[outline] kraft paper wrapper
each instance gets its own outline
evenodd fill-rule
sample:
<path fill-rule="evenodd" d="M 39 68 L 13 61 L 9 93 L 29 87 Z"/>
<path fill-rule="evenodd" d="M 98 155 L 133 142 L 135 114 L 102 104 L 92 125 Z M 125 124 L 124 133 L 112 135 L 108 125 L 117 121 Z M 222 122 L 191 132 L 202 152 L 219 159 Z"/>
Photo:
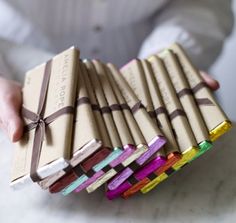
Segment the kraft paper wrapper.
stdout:
<path fill-rule="evenodd" d="M 78 49 L 71 48 L 54 57 L 52 60 L 52 66 L 45 106 L 44 118 L 46 117 L 62 108 L 66 106 L 74 106 L 75 96 L 76 98 L 77 70 L 77 64 L 79 53 Z M 67 160 L 69 160 L 72 154 L 71 147 L 72 135 L 73 115 L 69 114 L 66 114 L 59 117 L 48 126 L 46 128 L 45 140 L 43 141 L 41 153 L 37 172 L 40 178 L 44 178 L 68 166 Z M 29 132 L 25 133 L 21 141 L 16 144 L 15 154 L 11 178 L 11 186 L 15 188 L 19 187 L 24 184 L 31 182 L 29 174 L 30 170 L 32 149 L 34 137 L 34 130 L 30 130 Z M 35 113 L 37 112 L 39 101 L 37 99 L 40 95 L 41 86 L 46 64 L 42 64 L 34 69 L 27 72 L 23 90 L 23 104 L 26 108 Z M 31 123 L 31 121 L 24 119 L 25 123 Z"/>
<path fill-rule="evenodd" d="M 151 118 L 147 112 L 144 108 L 139 108 L 134 114 L 135 119 L 139 126 L 141 130 L 146 141 L 147 142 L 149 143 L 158 136 L 162 136 L 162 134 L 158 127 L 153 122 Z M 121 74 L 115 67 L 114 65 L 110 64 L 108 64 L 109 70 L 110 68 L 111 73 L 117 84 L 122 94 L 130 108 L 131 108 L 138 103 L 139 103 L 139 101 L 137 97 L 127 82 Z"/>
<path fill-rule="evenodd" d="M 86 64 L 89 71 L 89 77 L 92 85 L 91 85 L 94 90 L 94 92 L 96 96 L 98 104 L 100 108 L 103 108 L 108 106 L 104 93 L 101 87 L 101 83 L 99 81 L 97 73 L 95 68 L 92 62 L 88 61 L 87 60 Z M 107 131 L 110 137 L 111 142 L 113 147 L 117 147 L 122 148 L 122 144 L 120 139 L 114 122 L 111 114 L 109 113 L 103 113 L 102 116 L 104 120 L 105 126 L 106 124 Z"/>
<path fill-rule="evenodd" d="M 226 115 L 222 109 L 217 103 L 215 100 L 211 91 L 208 87 L 205 86 L 200 89 L 194 93 L 196 100 L 206 99 L 210 100 L 213 104 L 205 105 L 199 105 L 199 108 L 203 117 L 209 132 L 210 132 L 210 138 L 213 142 L 215 140 L 221 135 L 230 129 L 231 125 L 231 123 Z M 173 44 L 170 48 L 174 53 L 177 57 L 180 63 L 189 83 L 190 87 L 193 89 L 199 84 L 203 82 L 203 80 L 199 73 L 199 72 L 193 65 L 184 51 L 181 46 L 177 44 Z"/>
<path fill-rule="evenodd" d="M 199 144 L 204 141 L 209 141 L 209 134 L 203 119 L 194 98 L 192 94 L 185 94 L 179 99 L 186 114 L 188 118 L 189 123 L 195 136 L 197 143 Z M 171 51 L 166 50 L 159 54 L 159 55 L 162 59 L 168 72 L 169 76 L 177 94 L 181 93 L 185 89 L 190 89 L 190 87 L 184 74 L 181 69 L 175 56 Z"/>
<path fill-rule="evenodd" d="M 99 133 L 95 118 L 91 107 L 91 104 L 87 103 L 83 103 L 77 106 L 75 124 L 74 140 L 73 145 L 73 153 L 75 154 L 79 153 L 81 154 L 78 156 L 82 157 L 83 151 L 80 153 L 80 150 L 85 145 L 89 142 L 95 139 L 98 141 L 101 141 L 101 137 Z M 82 76 L 80 73 L 79 78 L 79 87 L 78 98 L 79 100 L 83 98 L 88 98 L 89 95 L 88 95 L 84 79 L 84 75 L 85 70 L 84 66 L 81 66 L 81 70 Z M 72 158 L 71 163 L 74 166 L 81 162 L 83 160 L 76 161 L 76 158 Z M 90 155 L 93 153 L 90 153 L 86 158 Z"/>
<path fill-rule="evenodd" d="M 144 137 L 139 127 L 130 110 L 126 109 L 123 109 L 122 111 L 131 134 L 134 140 L 135 145 L 146 144 L 145 138 Z M 116 97 L 118 102 L 120 105 L 125 104 L 126 104 L 125 100 L 117 86 L 117 85 L 113 77 L 109 68 L 107 67 L 106 71 L 107 77 L 108 78 Z"/>
<path fill-rule="evenodd" d="M 98 128 L 101 135 L 102 140 L 104 147 L 111 148 L 112 148 L 111 141 L 107 131 L 107 129 L 102 116 L 99 110 L 93 110 L 96 123 L 97 123 Z M 80 66 L 85 66 L 86 65 L 85 73 L 84 74 L 84 80 L 87 87 L 88 94 L 92 105 L 96 105 L 99 106 L 97 102 L 97 100 L 93 91 L 91 87 L 91 85 L 92 85 L 88 75 L 89 68 L 90 68 L 88 64 L 85 63 L 85 65 L 84 64 Z"/>
<path fill-rule="evenodd" d="M 129 145 L 124 146 L 125 150 L 130 151 L 130 155 L 129 153 L 127 157 L 122 154 L 124 159 L 117 160 L 117 159 L 113 161 L 109 165 L 111 169 L 108 171 L 103 173 L 97 180 L 87 187 L 87 191 L 90 193 L 94 191 L 100 186 L 106 182 L 111 178 L 116 175 L 117 171 L 117 167 L 119 164 L 119 170 L 123 169 L 127 166 L 132 162 L 138 158 L 146 151 L 146 147 L 142 146 L 138 146 L 136 151 L 134 153 L 134 149 L 133 145 L 131 148 L 130 143 L 130 138 L 129 141 Z M 99 77 L 100 77 L 100 82 L 103 87 L 106 98 L 108 102 L 109 106 L 112 105 L 117 104 L 117 101 L 114 94 L 113 95 L 112 89 L 109 82 L 107 82 L 103 80 L 108 80 L 106 73 L 102 64 L 97 61 L 93 61 L 94 64 Z M 83 187 L 76 188 L 76 192 L 82 191 Z M 125 126 L 121 126 L 120 131 L 123 131 L 124 127 Z M 123 117 L 122 111 L 120 111 L 122 116 L 121 115 L 122 119 Z M 116 120 L 121 123 L 121 120 Z M 113 116 L 114 121 L 115 120 L 115 116 Z M 125 121 L 124 124 L 126 125 Z M 117 86 L 114 87 L 117 88 Z M 127 130 L 128 132 L 128 127 Z"/>
<path fill-rule="evenodd" d="M 151 98 L 150 94 L 148 90 L 147 83 L 145 78 L 143 69 L 140 60 L 136 59 L 134 59 L 123 67 L 120 69 L 122 75 L 128 83 L 134 92 L 138 99 L 142 101 L 142 103 L 145 107 L 148 113 L 149 112 L 153 112 L 154 108 L 153 107 Z"/>
<path fill-rule="evenodd" d="M 109 82 L 104 65 L 100 62 L 94 60 L 93 63 L 97 72 L 99 80 L 103 89 L 109 108 L 113 105 L 119 105 L 119 104 L 114 93 L 112 88 Z M 134 145 L 134 142 L 131 134 L 128 127 L 125 119 L 123 115 L 122 110 L 112 110 L 111 113 L 118 132 L 123 146 L 130 144 L 130 145 Z"/>
<path fill-rule="evenodd" d="M 73 156 L 70 162 L 70 166 L 74 167 L 79 164 L 100 148 L 102 144 L 98 129 L 95 120 L 92 109 L 91 108 L 91 104 L 87 103 L 83 103 L 78 105 L 76 109 L 75 128 L 74 132 L 73 149 Z M 84 77 L 85 68 L 81 63 L 78 74 L 78 93 L 77 100 L 79 99 L 88 98 L 88 95 L 83 75 Z M 46 178 L 38 184 L 44 189 L 46 189 L 67 173 L 62 170 L 57 173 L 53 175 Z"/>
<path fill-rule="evenodd" d="M 159 87 L 161 94 L 162 97 L 169 115 L 170 116 L 172 112 L 176 111 L 176 109 L 183 110 L 178 98 L 177 98 L 175 90 L 169 78 L 166 70 L 162 62 L 158 57 L 154 56 L 152 56 L 149 60 L 152 66 L 153 71 L 154 75 Z M 190 126 L 188 122 L 187 117 L 183 116 L 177 116 L 171 120 L 171 123 L 176 135 L 177 140 L 181 153 L 185 153 L 187 151 L 192 148 L 197 148 L 197 143 L 193 134 Z"/>
<path fill-rule="evenodd" d="M 136 59 L 130 62 L 121 69 L 121 73 L 122 75 L 128 83 L 136 95 L 139 100 L 141 100 L 142 104 L 145 106 L 148 113 L 152 113 L 155 111 L 154 110 L 149 90 L 148 89 L 147 83 L 142 65 L 140 61 Z M 165 156 L 165 152 L 163 148 L 157 152 L 155 156 Z M 151 117 L 153 121 L 157 124 L 156 119 L 155 117 Z"/>
<path fill-rule="evenodd" d="M 157 83 L 154 76 L 151 66 L 149 62 L 145 60 L 141 61 L 144 70 L 145 72 L 144 73 L 150 93 L 154 109 L 163 108 L 165 108 L 165 106 Z M 180 152 L 175 138 L 174 135 L 171 124 L 169 120 L 168 115 L 163 112 L 164 113 L 157 114 L 157 118 L 159 121 L 161 125 L 160 129 L 161 129 L 167 139 L 167 143 L 164 147 L 167 155 L 171 153 L 178 152 Z"/>
<path fill-rule="evenodd" d="M 92 176 L 88 176 L 85 174 L 80 177 L 61 191 L 63 195 L 67 195 L 73 191 L 77 188 L 79 188 L 83 187 L 83 189 L 87 186 L 88 186 L 98 179 L 101 175 L 102 171 L 101 170 L 106 167 L 114 160 L 120 160 L 122 155 L 126 155 L 126 152 L 124 152 L 116 147 L 115 149 L 111 149 L 111 145 L 110 138 L 108 134 L 107 129 L 102 116 L 99 109 L 94 110 L 94 111 L 96 115 L 95 118 L 99 123 L 98 127 L 101 133 L 104 143 L 105 141 L 104 146 L 110 148 L 112 152 L 107 156 L 104 160 L 93 167 L 94 174 Z M 84 77 L 85 82 L 89 95 L 90 100 L 92 105 L 96 105 L 96 107 L 100 107 L 97 101 L 95 92 L 91 89 L 92 83 L 90 77 L 91 67 L 93 70 L 91 71 L 95 72 L 94 68 L 91 62 L 87 61 L 82 66 L 86 67 L 86 71 Z M 100 127 L 103 126 L 102 128 Z"/>

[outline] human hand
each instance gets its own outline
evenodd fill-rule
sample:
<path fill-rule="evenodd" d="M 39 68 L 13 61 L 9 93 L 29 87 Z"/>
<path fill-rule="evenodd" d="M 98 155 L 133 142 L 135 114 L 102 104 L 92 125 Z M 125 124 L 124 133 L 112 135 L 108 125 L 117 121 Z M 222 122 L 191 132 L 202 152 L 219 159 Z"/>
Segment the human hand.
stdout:
<path fill-rule="evenodd" d="M 215 91 L 220 88 L 220 86 L 219 82 L 211 77 L 210 75 L 203 71 L 200 71 L 200 73 L 202 77 L 207 84 L 211 90 Z"/>
<path fill-rule="evenodd" d="M 22 121 L 20 113 L 22 102 L 21 85 L 18 83 L 14 81 L 8 80 L 1 77 L 0 78 L 0 128 L 4 131 L 5 131 L 8 136 L 12 142 L 14 142 L 18 141 L 21 137 L 23 133 L 23 121 Z"/>

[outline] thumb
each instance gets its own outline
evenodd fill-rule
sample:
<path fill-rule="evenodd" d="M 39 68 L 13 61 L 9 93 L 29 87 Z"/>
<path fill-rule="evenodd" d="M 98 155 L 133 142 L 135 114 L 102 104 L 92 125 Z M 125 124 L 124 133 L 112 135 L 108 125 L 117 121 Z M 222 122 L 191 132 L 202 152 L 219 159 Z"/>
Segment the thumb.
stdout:
<path fill-rule="evenodd" d="M 1 95 L 0 106 L 1 110 L 0 115 L 0 122 L 1 126 L 6 133 L 7 133 L 11 141 L 14 142 L 18 141 L 22 136 L 23 132 L 23 122 L 21 118 L 20 112 L 22 100 L 21 97 L 21 90 L 15 86 L 14 87 L 11 91 L 3 91 Z"/>
<path fill-rule="evenodd" d="M 23 134 L 23 124 L 18 112 L 14 111 L 10 112 L 5 119 L 4 125 L 6 129 L 8 135 L 11 141 L 14 142 L 19 141 Z M 11 106 L 9 106 L 9 109 L 11 109 Z"/>

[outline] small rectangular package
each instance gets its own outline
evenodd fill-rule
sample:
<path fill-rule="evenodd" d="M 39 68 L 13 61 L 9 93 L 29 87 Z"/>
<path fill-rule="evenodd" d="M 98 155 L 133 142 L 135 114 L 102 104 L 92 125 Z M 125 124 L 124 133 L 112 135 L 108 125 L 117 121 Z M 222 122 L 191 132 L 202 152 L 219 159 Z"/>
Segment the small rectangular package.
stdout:
<path fill-rule="evenodd" d="M 24 185 L 33 181 L 37 182 L 67 167 L 72 154 L 71 151 L 74 110 L 74 106 L 76 94 L 77 80 L 77 70 L 79 51 L 73 47 L 57 55 L 49 61 L 27 72 L 26 75 L 22 94 L 23 98 L 23 104 L 22 113 L 25 123 L 25 132 L 22 139 L 16 144 L 15 153 L 11 178 L 11 186 L 14 188 L 19 188 Z"/>
<path fill-rule="evenodd" d="M 139 64 L 139 68 L 140 72 L 136 71 L 136 79 L 143 78 L 142 82 L 145 89 L 141 89 L 137 83 L 137 93 L 146 91 L 146 95 L 150 95 L 150 100 L 143 100 L 139 97 L 142 101 L 144 105 L 149 104 L 149 107 L 154 110 L 152 117 L 157 120 L 157 124 L 164 134 L 168 142 L 164 145 L 163 152 L 166 157 L 166 161 L 163 165 L 158 168 L 153 172 L 149 174 L 143 179 L 135 184 L 129 189 L 122 194 L 122 197 L 127 198 L 131 196 L 137 192 L 150 182 L 155 180 L 155 182 L 159 181 L 166 170 L 167 170 L 179 160 L 180 160 L 181 156 L 171 125 L 169 121 L 168 114 L 165 107 L 162 99 L 160 93 L 159 89 L 154 77 L 150 64 L 145 60 L 140 60 Z M 137 77 L 139 74 L 140 78 Z M 152 107 L 150 104 L 152 103 Z"/>
<path fill-rule="evenodd" d="M 74 180 L 82 175 L 87 172 L 95 165 L 100 161 L 101 161 L 110 153 L 109 149 L 105 148 L 101 148 L 102 142 L 91 106 L 86 87 L 82 74 L 83 70 L 80 63 L 78 75 L 78 94 L 76 102 L 76 111 L 74 123 L 73 151 L 73 156 L 70 160 L 70 166 L 65 170 L 63 170 L 56 174 L 47 178 L 40 182 L 40 186 L 46 189 L 50 186 L 50 192 L 55 193 L 60 191 Z"/>
<path fill-rule="evenodd" d="M 100 170 L 104 169 L 112 161 L 120 156 L 123 150 L 117 147 L 113 148 L 108 131 L 107 126 L 106 126 L 102 116 L 100 107 L 96 98 L 96 97 L 95 93 L 91 87 L 92 86 L 92 82 L 89 77 L 89 72 L 91 72 L 91 70 L 87 69 L 91 67 L 86 63 L 87 64 L 81 63 L 81 65 L 83 72 L 81 72 L 82 75 L 86 86 L 91 104 L 92 109 L 94 113 L 95 120 L 98 127 L 98 130 L 100 133 L 102 141 L 102 148 L 105 148 L 110 150 L 110 151 L 109 155 L 105 157 L 102 161 L 98 162 L 95 166 L 91 167 L 93 168 L 87 172 L 83 172 L 83 174 L 77 177 L 78 178 L 68 185 L 61 191 L 63 195 L 67 195 L 72 192 L 77 188 L 80 186 L 84 188 L 89 185 L 95 181 L 101 176 L 101 172 Z M 119 143 L 119 139 L 115 141 Z"/>
<path fill-rule="evenodd" d="M 119 194 L 120 192 L 117 187 L 122 183 L 138 169 L 158 151 L 162 148 L 166 141 L 158 127 L 153 121 L 143 106 L 141 102 L 137 97 L 127 82 L 119 71 L 112 65 L 108 63 L 108 67 L 110 70 L 112 76 L 116 82 L 129 107 L 130 107 L 137 122 L 150 149 L 142 155 L 134 162 L 128 167 L 120 174 L 116 177 L 108 185 L 108 189 L 111 191 L 107 191 L 107 195 L 111 200 L 116 193 L 116 190 Z M 118 179 L 119 176 L 119 181 Z"/>
<path fill-rule="evenodd" d="M 193 93 L 197 102 L 203 118 L 205 122 L 209 132 L 211 141 L 214 141 L 230 129 L 232 125 L 228 118 L 222 109 L 215 100 L 211 91 L 203 80 L 199 72 L 193 65 L 187 55 L 184 51 L 180 45 L 175 43 L 169 48 L 176 56 L 186 76 Z"/>
<path fill-rule="evenodd" d="M 182 154 L 182 158 L 172 167 L 176 170 L 180 169 L 184 165 L 190 161 L 196 156 L 199 151 L 198 146 L 196 140 L 189 123 L 187 117 L 179 100 L 177 96 L 174 88 L 169 77 L 166 69 L 161 59 L 156 56 L 152 56 L 149 60 L 151 64 L 156 82 L 157 82 L 160 90 L 161 95 L 165 104 L 166 110 L 167 108 L 169 119 L 170 117 L 171 124 L 175 133 L 178 145 L 180 150 Z M 178 130 L 181 129 L 181 131 Z"/>
<path fill-rule="evenodd" d="M 103 170 L 103 175 L 97 179 L 97 180 L 87 187 L 87 190 L 89 193 L 92 192 L 102 185 L 112 177 L 124 167 L 122 163 L 128 159 L 130 159 L 130 156 L 136 157 L 134 151 L 135 153 L 136 148 L 130 132 L 122 112 L 121 108 L 118 103 L 114 93 L 107 77 L 105 66 L 99 61 L 93 59 L 93 64 L 95 68 L 98 78 L 106 99 L 107 103 L 107 107 L 103 107 L 102 111 L 110 113 L 112 117 L 118 133 L 120 138 L 123 149 L 130 153 L 123 153 L 122 159 L 116 159 L 111 162 L 107 168 L 105 173 Z M 77 188 L 75 192 L 79 192 L 79 188 Z"/>

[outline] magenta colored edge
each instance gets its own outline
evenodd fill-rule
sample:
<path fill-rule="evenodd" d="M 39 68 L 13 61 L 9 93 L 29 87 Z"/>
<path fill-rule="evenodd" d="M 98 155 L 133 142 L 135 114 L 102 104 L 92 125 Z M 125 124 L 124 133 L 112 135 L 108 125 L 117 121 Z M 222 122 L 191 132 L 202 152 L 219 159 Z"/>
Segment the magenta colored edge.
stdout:
<path fill-rule="evenodd" d="M 166 160 L 165 158 L 160 156 L 161 157 L 158 157 L 153 160 L 148 164 L 136 173 L 134 174 L 136 179 L 142 180 L 151 173 L 165 164 Z M 107 198 L 111 200 L 116 198 L 120 196 L 123 193 L 132 187 L 134 185 L 132 185 L 127 181 L 123 183 L 122 183 L 119 187 L 113 190 L 108 190 L 106 193 Z"/>
<path fill-rule="evenodd" d="M 148 151 L 147 151 L 139 157 L 136 161 L 140 166 L 144 163 L 155 153 L 166 143 L 166 139 L 165 138 L 161 136 L 157 136 L 149 143 L 149 147 Z M 120 173 L 115 176 L 108 184 L 108 188 L 109 190 L 113 190 L 117 188 L 129 177 L 134 173 L 129 167 L 127 167 Z"/>

